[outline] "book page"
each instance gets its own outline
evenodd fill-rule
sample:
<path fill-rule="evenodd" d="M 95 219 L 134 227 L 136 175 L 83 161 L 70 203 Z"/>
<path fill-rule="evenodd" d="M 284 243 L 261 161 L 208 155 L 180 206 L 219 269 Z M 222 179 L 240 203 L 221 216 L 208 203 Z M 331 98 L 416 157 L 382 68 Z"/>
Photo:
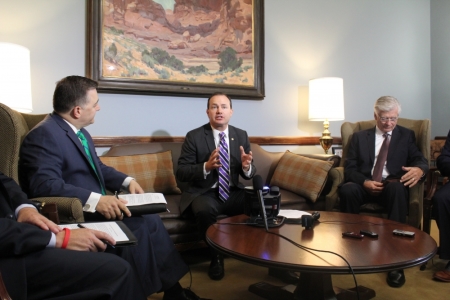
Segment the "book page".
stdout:
<path fill-rule="evenodd" d="M 145 193 L 143 194 L 129 194 L 119 195 L 119 198 L 123 199 L 128 201 L 127 206 L 135 206 L 148 204 L 167 203 L 165 198 L 163 194 L 161 193 Z"/>
<path fill-rule="evenodd" d="M 278 216 L 283 216 L 290 219 L 298 219 L 302 217 L 304 215 L 312 215 L 309 213 L 304 211 L 296 210 L 292 210 L 288 209 L 284 210 L 280 209 Z"/>
<path fill-rule="evenodd" d="M 96 223 L 82 223 L 82 225 L 86 228 L 92 229 L 100 231 L 107 233 L 111 236 L 113 237 L 116 242 L 123 242 L 130 241 L 125 233 L 119 226 L 116 222 L 98 222 Z M 72 230 L 80 229 L 80 228 L 78 224 L 59 224 L 61 225 L 57 225 L 61 228 L 68 228 Z"/>

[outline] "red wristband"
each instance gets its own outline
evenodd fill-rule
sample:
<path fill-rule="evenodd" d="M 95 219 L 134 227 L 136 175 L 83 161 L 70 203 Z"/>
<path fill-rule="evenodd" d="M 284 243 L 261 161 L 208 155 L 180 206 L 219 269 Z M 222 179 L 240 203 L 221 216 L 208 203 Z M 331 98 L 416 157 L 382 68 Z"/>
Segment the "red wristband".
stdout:
<path fill-rule="evenodd" d="M 61 248 L 64 249 L 67 247 L 70 237 L 70 233 L 71 233 L 69 228 L 64 228 L 63 230 L 65 231 L 65 235 Z"/>

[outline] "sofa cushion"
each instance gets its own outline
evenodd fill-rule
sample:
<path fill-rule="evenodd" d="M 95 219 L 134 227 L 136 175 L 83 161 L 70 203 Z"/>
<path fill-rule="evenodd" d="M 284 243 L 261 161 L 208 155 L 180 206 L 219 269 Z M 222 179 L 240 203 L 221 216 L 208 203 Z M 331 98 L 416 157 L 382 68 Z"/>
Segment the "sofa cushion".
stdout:
<path fill-rule="evenodd" d="M 286 151 L 284 155 L 281 158 L 274 172 L 270 185 L 273 186 L 277 186 L 305 197 L 314 202 L 317 200 L 325 184 L 328 175 L 328 171 L 332 168 L 333 162 L 309 158 Z"/>
<path fill-rule="evenodd" d="M 161 153 L 145 154 L 110 157 L 101 156 L 100 158 L 104 164 L 110 166 L 123 173 L 136 179 L 145 192 L 154 192 L 166 194 L 181 194 L 181 192 L 177 185 L 173 170 L 172 156 L 171 151 L 159 152 Z"/>

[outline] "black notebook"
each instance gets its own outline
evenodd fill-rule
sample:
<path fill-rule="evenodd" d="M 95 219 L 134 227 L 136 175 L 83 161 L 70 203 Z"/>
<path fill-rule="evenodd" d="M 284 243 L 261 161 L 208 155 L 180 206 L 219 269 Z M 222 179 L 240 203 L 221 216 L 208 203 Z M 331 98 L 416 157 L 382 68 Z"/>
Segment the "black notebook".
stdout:
<path fill-rule="evenodd" d="M 107 221 L 105 222 L 91 222 L 68 224 L 60 224 L 59 227 L 64 228 L 68 228 L 72 230 L 76 230 L 80 228 L 80 226 L 91 229 L 105 232 L 112 236 L 116 242 L 116 247 L 123 246 L 129 246 L 138 244 L 138 240 L 127 226 L 126 224 L 121 221 Z"/>

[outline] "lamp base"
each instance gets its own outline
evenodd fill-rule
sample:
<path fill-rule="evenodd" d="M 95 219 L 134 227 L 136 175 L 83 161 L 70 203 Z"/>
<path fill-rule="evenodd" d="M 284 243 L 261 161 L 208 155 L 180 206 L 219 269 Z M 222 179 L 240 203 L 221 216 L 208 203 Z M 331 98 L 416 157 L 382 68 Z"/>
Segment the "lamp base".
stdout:
<path fill-rule="evenodd" d="M 331 147 L 333 142 L 333 138 L 332 137 L 328 135 L 329 136 L 322 135 L 322 137 L 318 140 L 320 140 L 320 144 L 324 150 L 326 155 L 327 153 L 328 155 L 328 151 L 330 147 Z"/>
<path fill-rule="evenodd" d="M 320 143 L 325 152 L 325 154 L 328 154 L 328 151 L 331 146 L 332 146 L 333 140 L 330 133 L 328 129 L 329 127 L 329 123 L 328 119 L 326 119 L 323 124 L 324 124 L 324 130 L 322 134 L 322 137 L 318 140 L 320 140 Z"/>

